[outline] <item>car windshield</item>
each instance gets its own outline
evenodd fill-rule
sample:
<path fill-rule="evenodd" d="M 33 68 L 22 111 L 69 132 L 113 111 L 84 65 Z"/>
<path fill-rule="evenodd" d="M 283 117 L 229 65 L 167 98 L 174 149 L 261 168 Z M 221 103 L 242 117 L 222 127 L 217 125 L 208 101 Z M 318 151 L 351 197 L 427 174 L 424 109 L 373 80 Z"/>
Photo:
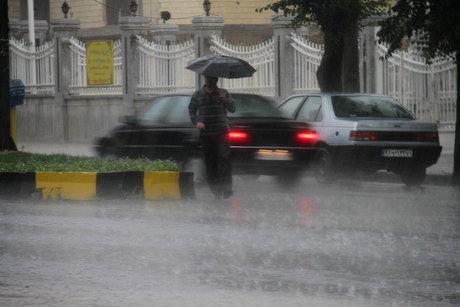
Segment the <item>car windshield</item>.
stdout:
<path fill-rule="evenodd" d="M 229 113 L 228 116 L 233 118 L 238 117 L 246 117 L 279 118 L 283 118 L 283 116 L 279 110 L 274 106 L 274 102 L 267 98 L 262 96 L 247 94 L 231 94 L 231 98 L 237 110 L 233 113 Z"/>
<path fill-rule="evenodd" d="M 391 98 L 372 96 L 348 96 L 339 95 L 335 96 L 332 96 L 332 103 L 335 115 L 338 117 L 360 117 L 383 118 L 415 119 L 404 107 L 403 107 L 392 99 Z"/>

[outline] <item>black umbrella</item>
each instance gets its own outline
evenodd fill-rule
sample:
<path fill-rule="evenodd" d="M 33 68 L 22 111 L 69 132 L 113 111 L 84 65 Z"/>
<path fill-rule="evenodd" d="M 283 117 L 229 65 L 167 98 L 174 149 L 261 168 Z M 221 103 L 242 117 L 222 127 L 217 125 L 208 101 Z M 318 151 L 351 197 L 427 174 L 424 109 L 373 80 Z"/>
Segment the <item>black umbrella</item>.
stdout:
<path fill-rule="evenodd" d="M 195 72 L 202 75 L 223 78 L 243 78 L 252 76 L 256 70 L 247 62 L 239 58 L 216 54 L 214 55 L 210 55 L 204 56 L 191 60 L 188 64 L 186 68 Z"/>

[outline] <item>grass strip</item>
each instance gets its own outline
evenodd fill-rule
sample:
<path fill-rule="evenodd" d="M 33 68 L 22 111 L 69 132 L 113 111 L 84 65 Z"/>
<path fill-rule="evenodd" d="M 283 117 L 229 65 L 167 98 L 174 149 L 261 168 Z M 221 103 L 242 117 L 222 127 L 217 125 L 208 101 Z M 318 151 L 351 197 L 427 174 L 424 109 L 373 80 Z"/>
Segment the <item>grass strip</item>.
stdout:
<path fill-rule="evenodd" d="M 130 159 L 102 158 L 96 157 L 73 156 L 61 154 L 35 154 L 23 152 L 0 152 L 0 172 L 104 172 L 127 171 L 179 171 L 179 166 L 176 162 L 169 160 Z"/>

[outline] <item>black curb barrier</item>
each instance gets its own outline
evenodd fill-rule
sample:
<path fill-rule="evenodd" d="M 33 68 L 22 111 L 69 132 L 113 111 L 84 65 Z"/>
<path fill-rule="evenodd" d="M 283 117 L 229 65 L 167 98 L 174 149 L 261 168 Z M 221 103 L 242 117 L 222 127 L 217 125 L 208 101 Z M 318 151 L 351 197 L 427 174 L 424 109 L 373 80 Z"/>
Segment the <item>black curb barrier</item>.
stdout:
<path fill-rule="evenodd" d="M 190 172 L 181 172 L 179 175 L 179 185 L 181 196 L 184 198 L 193 199 L 195 198 L 195 194 L 194 177 L 194 173 Z"/>
<path fill-rule="evenodd" d="M 131 172 L 117 172 L 97 173 L 96 178 L 96 196 L 100 198 L 114 199 L 115 198 L 125 198 L 137 194 L 141 195 L 143 191 L 143 180 L 144 172 L 139 172 L 133 171 Z"/>
<path fill-rule="evenodd" d="M 30 197 L 36 190 L 36 177 L 34 172 L 19 173 L 11 172 L 0 173 L 0 196 L 4 198 L 11 199 L 18 199 L 26 197 Z"/>
<path fill-rule="evenodd" d="M 136 171 L 128 171 L 126 172 L 104 172 L 96 173 L 96 180 L 95 184 L 96 198 L 109 199 L 135 197 L 144 197 L 144 172 Z M 31 196 L 38 191 L 37 186 L 37 177 L 35 172 L 17 173 L 19 172 L 0 172 L 0 198 L 7 199 L 23 199 Z M 177 189 L 179 199 L 191 199 L 195 198 L 195 189 L 193 179 L 193 173 L 189 172 L 178 172 Z"/>

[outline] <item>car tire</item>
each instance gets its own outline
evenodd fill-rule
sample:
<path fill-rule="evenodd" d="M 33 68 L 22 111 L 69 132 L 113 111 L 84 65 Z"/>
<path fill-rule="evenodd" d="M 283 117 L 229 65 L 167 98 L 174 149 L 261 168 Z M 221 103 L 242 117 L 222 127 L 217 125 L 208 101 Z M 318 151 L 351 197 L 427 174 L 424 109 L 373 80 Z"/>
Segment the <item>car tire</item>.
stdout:
<path fill-rule="evenodd" d="M 409 187 L 421 185 L 424 181 L 426 176 L 426 168 L 424 167 L 415 167 L 411 168 L 406 168 L 400 171 L 399 174 L 402 181 L 405 185 Z"/>
<path fill-rule="evenodd" d="M 320 149 L 317 153 L 314 162 L 314 175 L 317 182 L 321 184 L 324 183 L 329 183 L 334 182 L 335 178 L 333 170 L 333 162 L 332 157 L 330 153 L 327 149 Z"/>

